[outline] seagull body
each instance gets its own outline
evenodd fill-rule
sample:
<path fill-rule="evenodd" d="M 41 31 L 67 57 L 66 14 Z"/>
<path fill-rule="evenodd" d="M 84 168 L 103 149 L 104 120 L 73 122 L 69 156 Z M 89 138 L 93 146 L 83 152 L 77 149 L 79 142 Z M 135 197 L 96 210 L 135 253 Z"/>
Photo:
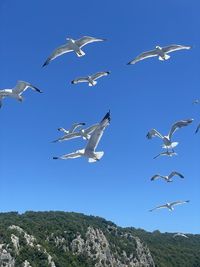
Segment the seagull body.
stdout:
<path fill-rule="evenodd" d="M 107 72 L 98 72 L 92 75 L 84 77 L 81 77 L 73 80 L 71 83 L 74 84 L 85 82 L 88 82 L 89 87 L 90 86 L 94 86 L 98 83 L 97 82 L 96 80 L 104 76 L 106 76 L 110 74 L 110 71 L 105 71 Z"/>
<path fill-rule="evenodd" d="M 182 233 L 177 233 L 173 235 L 173 239 L 174 238 L 178 236 L 185 237 L 183 238 L 187 238 L 189 237 Z"/>
<path fill-rule="evenodd" d="M 172 149 L 178 145 L 178 142 L 172 142 L 171 140 L 172 136 L 176 130 L 185 126 L 188 126 L 191 122 L 192 124 L 193 119 L 188 119 L 184 120 L 181 120 L 177 122 L 174 123 L 171 128 L 168 134 L 168 135 L 165 136 L 160 133 L 155 129 L 151 129 L 147 134 L 146 137 L 149 139 L 156 136 L 162 139 L 163 143 L 163 145 L 162 147 L 166 149 Z"/>
<path fill-rule="evenodd" d="M 182 204 L 189 203 L 189 200 L 185 200 L 187 201 L 177 201 L 169 203 L 167 203 L 163 205 L 158 206 L 148 211 L 153 211 L 157 209 L 166 208 L 168 208 L 169 211 L 173 211 L 174 209 L 174 207 L 173 206 Z"/>
<path fill-rule="evenodd" d="M 74 51 L 78 57 L 81 57 L 85 55 L 85 54 L 81 48 L 86 45 L 93 42 L 105 41 L 106 39 L 90 37 L 91 36 L 83 36 L 82 38 L 75 40 L 71 38 L 67 38 L 67 43 L 55 49 L 52 53 L 47 59 L 43 65 L 43 67 L 49 64 L 50 62 L 51 61 L 59 56 L 60 56 L 66 53 Z"/>
<path fill-rule="evenodd" d="M 128 65 L 137 63 L 138 62 L 147 58 L 154 57 L 158 57 L 159 60 L 164 61 L 169 59 L 171 57 L 167 54 L 179 50 L 188 49 L 186 50 L 191 49 L 191 46 L 178 45 L 170 45 L 165 47 L 155 46 L 157 47 L 153 50 L 152 50 L 142 53 L 133 60 L 128 63 Z"/>
<path fill-rule="evenodd" d="M 61 131 L 65 133 L 66 134 L 72 133 L 78 128 L 85 125 L 85 123 L 76 123 L 72 124 L 71 128 L 68 130 L 65 129 L 61 127 L 62 128 L 58 128 L 58 131 Z"/>
<path fill-rule="evenodd" d="M 95 162 L 100 160 L 104 154 L 104 151 L 98 152 L 95 151 L 102 136 L 104 132 L 104 131 L 109 124 L 110 122 L 110 110 L 104 117 L 97 127 L 96 128 L 92 133 L 90 138 L 85 148 L 85 149 L 78 150 L 72 153 L 68 154 L 58 157 L 53 157 L 53 159 L 66 159 L 73 158 L 84 157 L 88 158 L 90 163 Z"/>
<path fill-rule="evenodd" d="M 167 151 L 169 150 L 162 152 L 157 155 L 154 157 L 152 158 L 154 159 L 158 158 L 160 156 L 166 156 L 170 157 L 178 155 L 177 154 L 177 153 L 173 151 Z"/>
<path fill-rule="evenodd" d="M 99 124 L 95 124 L 85 129 L 81 129 L 80 131 L 74 132 L 76 131 L 71 132 L 67 132 L 64 128 L 59 128 L 60 132 L 61 131 L 65 130 L 66 132 L 66 134 L 62 137 L 58 138 L 58 139 L 53 141 L 54 143 L 57 142 L 61 142 L 69 140 L 76 138 L 82 137 L 85 140 L 89 140 L 91 136 L 91 133 L 97 128 Z"/>
<path fill-rule="evenodd" d="M 159 178 L 163 178 L 166 182 L 170 182 L 174 181 L 172 179 L 173 176 L 179 176 L 180 178 L 184 178 L 184 177 L 181 173 L 174 171 L 172 172 L 168 175 L 164 176 L 159 174 L 154 175 L 151 179 L 151 181 L 153 181 Z"/>
<path fill-rule="evenodd" d="M 42 91 L 41 91 L 37 88 L 31 84 L 27 82 L 23 81 L 18 81 L 16 85 L 13 89 L 6 89 L 0 90 L 0 108 L 2 105 L 2 99 L 4 99 L 6 97 L 11 97 L 16 99 L 21 102 L 23 101 L 23 97 L 22 96 L 23 92 L 27 90 L 29 88 L 40 93 L 42 93 Z"/>

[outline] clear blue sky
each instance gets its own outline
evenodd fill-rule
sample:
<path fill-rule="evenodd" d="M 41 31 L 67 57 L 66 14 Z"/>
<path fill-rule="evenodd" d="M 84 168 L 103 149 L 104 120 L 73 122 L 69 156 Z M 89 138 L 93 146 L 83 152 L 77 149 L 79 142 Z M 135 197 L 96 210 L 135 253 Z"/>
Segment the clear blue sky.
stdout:
<path fill-rule="evenodd" d="M 195 136 L 194 132 L 200 120 L 200 106 L 192 104 L 193 99 L 200 97 L 200 78 L 199 74 L 200 42 L 199 27 L 200 29 L 199 1 L 180 0 L 164 2 L 159 0 L 149 1 L 144 0 L 136 1 L 94 1 L 36 0 L 32 1 L 22 0 L 17 1 L 0 0 L 0 67 L 1 71 L 0 88 L 12 88 L 18 80 L 26 80 L 44 91 L 42 95 L 31 91 L 24 92 L 25 101 L 21 103 L 13 99 L 5 99 L 0 114 L 1 131 L 0 170 L 0 200 L 2 212 L 13 211 L 23 212 L 27 210 L 59 210 L 79 212 L 103 217 L 121 226 L 131 226 L 143 228 L 147 230 L 174 231 L 200 233 L 199 222 L 199 212 L 200 200 L 199 195 L 200 181 L 199 156 L 200 134 Z M 50 142 L 59 136 L 58 127 L 68 128 L 73 122 L 84 121 L 88 126 L 99 121 L 110 108 L 112 119 L 101 140 L 98 150 L 104 150 L 105 154 L 101 161 L 91 165 L 84 158 L 65 161 L 55 161 L 51 158 L 83 148 L 85 144 L 83 140 L 73 140 L 63 143 L 54 144 Z M 172 124 L 179 119 L 194 118 L 193 124 L 175 133 L 174 140 L 179 142 L 177 149 L 178 157 L 152 159 L 161 149 L 161 143 L 159 139 L 147 140 L 145 135 L 151 128 L 155 128 L 166 134 Z M 64 44 L 66 37 L 79 38 L 84 35 L 107 38 L 107 42 L 91 44 L 85 47 L 86 56 L 79 58 L 73 53 L 66 54 L 54 60 L 45 68 L 40 68 L 49 54 L 58 46 Z M 157 45 L 165 46 L 172 43 L 192 45 L 193 50 L 174 53 L 169 61 L 161 62 L 153 58 L 131 66 L 125 64 L 142 52 L 153 48 Z M 70 81 L 77 77 L 103 70 L 108 70 L 112 72 L 110 76 L 102 78 L 95 87 L 89 87 L 85 84 L 71 85 Z M 172 184 L 161 181 L 150 182 L 150 177 L 156 173 L 167 174 L 173 170 L 177 170 L 185 175 L 185 181 L 177 178 Z M 153 207 L 167 202 L 191 199 L 190 204 L 179 206 L 171 213 L 166 210 L 147 212 Z"/>

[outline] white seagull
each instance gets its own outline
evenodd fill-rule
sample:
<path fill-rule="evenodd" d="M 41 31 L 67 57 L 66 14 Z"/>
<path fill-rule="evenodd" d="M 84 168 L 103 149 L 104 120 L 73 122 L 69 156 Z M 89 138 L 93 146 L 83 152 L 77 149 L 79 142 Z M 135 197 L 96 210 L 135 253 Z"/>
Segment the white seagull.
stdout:
<path fill-rule="evenodd" d="M 155 129 L 151 129 L 147 134 L 146 137 L 149 139 L 156 136 L 162 139 L 163 143 L 164 143 L 162 147 L 166 149 L 172 149 L 178 145 L 178 142 L 172 142 L 171 140 L 172 136 L 176 130 L 188 125 L 193 122 L 193 119 L 187 119 L 185 120 L 181 120 L 177 122 L 174 123 L 171 128 L 168 134 L 168 135 L 165 136 L 160 133 Z"/>
<path fill-rule="evenodd" d="M 104 151 L 98 152 L 95 151 L 102 136 L 106 128 L 110 123 L 111 118 L 110 117 L 110 110 L 104 117 L 97 127 L 93 132 L 85 148 L 72 153 L 68 154 L 58 157 L 53 157 L 53 159 L 65 159 L 74 158 L 83 157 L 83 156 L 89 159 L 88 162 L 92 163 L 100 160 L 104 154 Z"/>
<path fill-rule="evenodd" d="M 21 102 L 23 101 L 23 97 L 22 96 L 23 92 L 27 90 L 29 88 L 40 93 L 42 93 L 42 91 L 41 91 L 37 88 L 31 84 L 27 82 L 23 81 L 18 81 L 16 85 L 13 89 L 6 89 L 0 90 L 0 108 L 2 105 L 2 100 L 6 97 L 11 97 L 16 99 Z"/>
<path fill-rule="evenodd" d="M 162 61 L 168 60 L 171 57 L 167 54 L 169 53 L 180 50 L 187 49 L 187 50 L 192 48 L 191 46 L 179 45 L 174 44 L 165 47 L 155 46 L 157 47 L 153 50 L 149 50 L 151 51 L 144 52 L 137 56 L 134 60 L 130 61 L 127 65 L 135 64 L 136 63 L 147 58 L 153 57 L 157 57 L 158 55 L 158 59 Z"/>
<path fill-rule="evenodd" d="M 157 180 L 158 178 L 162 178 L 167 182 L 172 182 L 173 180 L 172 181 L 173 176 L 179 176 L 180 178 L 184 178 L 184 177 L 181 173 L 174 171 L 172 172 L 168 175 L 163 176 L 165 175 L 155 174 L 151 179 L 151 181 Z"/>
<path fill-rule="evenodd" d="M 90 86 L 94 86 L 98 83 L 97 82 L 96 80 L 104 76 L 106 76 L 110 74 L 112 72 L 108 71 L 104 71 L 106 72 L 98 72 L 92 75 L 84 77 L 77 78 L 70 82 L 73 84 L 75 84 L 84 82 L 88 82 L 89 87 Z"/>
<path fill-rule="evenodd" d="M 173 239 L 174 238 L 178 236 L 186 238 L 187 238 L 189 237 L 182 233 L 177 233 L 173 235 Z"/>
<path fill-rule="evenodd" d="M 57 142 L 61 142 L 69 140 L 76 138 L 82 137 L 85 140 L 89 140 L 91 136 L 91 134 L 99 125 L 100 124 L 95 124 L 85 129 L 82 129 L 76 132 L 75 131 L 67 133 L 63 136 L 51 142 L 53 142 L 53 143 Z M 58 128 L 61 129 L 62 129 L 63 132 L 63 128 Z"/>
<path fill-rule="evenodd" d="M 60 127 L 62 128 L 58 128 L 58 131 L 61 131 L 65 133 L 66 134 L 72 133 L 78 128 L 85 125 L 86 124 L 82 122 L 80 123 L 76 123 L 72 124 L 71 128 L 69 130 L 65 130 L 67 129 Z"/>
<path fill-rule="evenodd" d="M 169 150 L 162 152 L 157 155 L 154 157 L 152 158 L 154 159 L 158 158 L 160 156 L 166 156 L 170 157 L 178 155 L 177 154 L 177 153 L 173 151 L 167 151 Z"/>
<path fill-rule="evenodd" d="M 157 209 L 166 208 L 168 208 L 169 211 L 173 211 L 174 209 L 174 207 L 172 206 L 183 204 L 191 202 L 188 200 L 184 201 L 177 201 L 169 203 L 167 203 L 163 205 L 158 206 L 148 211 L 152 211 L 151 212 Z"/>
<path fill-rule="evenodd" d="M 47 59 L 43 65 L 43 67 L 49 64 L 50 62 L 51 61 L 59 56 L 60 56 L 66 53 L 74 51 L 78 57 L 84 56 L 85 54 L 81 48 L 86 45 L 90 43 L 102 41 L 106 41 L 106 39 L 90 37 L 91 36 L 83 36 L 82 38 L 75 40 L 71 38 L 66 38 L 68 42 L 65 44 L 55 49 L 52 53 Z"/>

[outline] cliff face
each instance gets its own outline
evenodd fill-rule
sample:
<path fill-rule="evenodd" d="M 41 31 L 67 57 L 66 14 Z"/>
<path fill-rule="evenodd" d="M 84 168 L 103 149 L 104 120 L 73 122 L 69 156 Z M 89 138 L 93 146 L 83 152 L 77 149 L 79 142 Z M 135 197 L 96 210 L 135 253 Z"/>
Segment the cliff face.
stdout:
<path fill-rule="evenodd" d="M 55 213 L 48 218 L 48 213 L 45 213 L 45 221 L 39 213 L 39 219 L 34 212 L 34 217 L 25 215 L 25 220 L 23 215 L 15 214 L 12 220 L 5 220 L 5 224 L 0 220 L 1 229 L 3 228 L 4 235 L 0 236 L 0 267 L 39 267 L 43 267 L 47 266 L 52 267 L 66 266 L 109 267 L 155 267 L 150 251 L 147 246 L 137 237 L 125 232 L 111 223 L 107 223 L 104 219 L 102 226 L 100 219 L 93 219 L 96 217 L 89 217 L 94 220 L 90 225 L 90 220 L 87 222 L 87 216 L 77 217 L 77 221 L 73 223 L 76 216 L 74 213 L 72 221 L 66 216 L 67 221 L 63 220 L 63 212 L 62 219 Z M 9 224 L 12 221 L 16 224 Z"/>
<path fill-rule="evenodd" d="M 199 249 L 200 245 L 200 236 L 190 236 L 187 240 L 173 239 L 173 234 L 162 234 L 157 231 L 154 233 L 149 233 L 143 230 L 132 228 L 121 228 L 110 222 L 98 217 L 86 216 L 82 214 L 58 212 L 28 212 L 21 215 L 14 213 L 0 214 L 0 267 L 156 267 L 200 267 L 200 261 Z"/>

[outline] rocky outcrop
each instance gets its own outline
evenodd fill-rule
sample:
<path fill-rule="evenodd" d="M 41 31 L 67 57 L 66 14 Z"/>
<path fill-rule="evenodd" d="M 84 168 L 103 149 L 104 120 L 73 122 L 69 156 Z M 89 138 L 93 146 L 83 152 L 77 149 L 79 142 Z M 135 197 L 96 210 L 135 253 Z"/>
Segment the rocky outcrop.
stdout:
<path fill-rule="evenodd" d="M 11 255 L 8 249 L 6 249 L 6 245 L 4 244 L 0 244 L 0 266 L 3 267 L 15 267 L 15 260 Z"/>

